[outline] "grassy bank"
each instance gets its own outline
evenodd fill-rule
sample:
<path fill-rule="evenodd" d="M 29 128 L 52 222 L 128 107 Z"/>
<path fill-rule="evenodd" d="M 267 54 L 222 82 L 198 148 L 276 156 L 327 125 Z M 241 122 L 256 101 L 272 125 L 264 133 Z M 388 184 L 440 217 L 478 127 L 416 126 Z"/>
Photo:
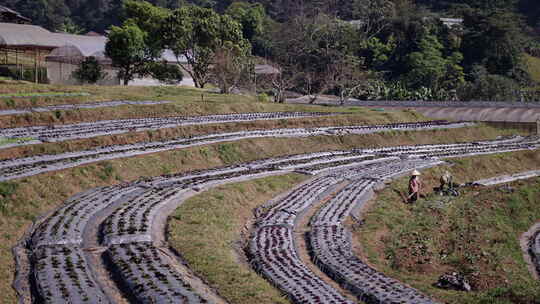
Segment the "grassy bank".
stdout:
<path fill-rule="evenodd" d="M 405 193 L 407 186 L 407 178 L 402 178 L 394 182 L 379 193 L 370 209 L 364 215 L 365 225 L 355 232 L 355 238 L 361 245 L 370 263 L 381 271 L 413 286 L 447 303 L 539 303 L 540 286 L 528 272 L 519 243 L 519 236 L 540 219 L 540 178 L 512 183 L 515 192 L 507 193 L 499 186 L 487 188 L 468 188 L 457 198 L 440 197 L 429 191 L 438 185 L 438 179 L 446 169 L 453 173 L 457 182 L 466 182 L 488 177 L 540 168 L 540 155 L 536 150 L 516 153 L 451 160 L 454 166 L 429 169 L 422 175 L 428 191 L 426 198 L 413 205 L 404 204 L 399 193 Z M 474 289 L 471 293 L 441 290 L 431 286 L 444 272 L 464 272 Z"/>
<path fill-rule="evenodd" d="M 0 159 L 43 154 L 54 154 L 64 152 L 77 151 L 117 144 L 128 144 L 140 142 L 169 140 L 174 138 L 222 132 L 230 132 L 246 130 L 307 127 L 360 125 L 364 124 L 385 123 L 404 121 L 415 121 L 426 120 L 422 117 L 418 117 L 414 112 L 400 111 L 392 111 L 372 114 L 369 110 L 358 109 L 354 114 L 312 118 L 274 120 L 219 124 L 185 126 L 181 127 L 162 129 L 153 131 L 133 132 L 117 135 L 95 137 L 88 139 L 73 140 L 55 143 L 50 143 L 28 146 L 24 146 L 8 149 L 0 150 Z"/>
<path fill-rule="evenodd" d="M 283 105 L 266 102 L 257 102 L 254 97 L 243 95 L 232 95 L 211 93 L 207 91 L 188 87 L 142 87 L 106 86 L 64 86 L 24 84 L 26 85 L 1 85 L 0 94 L 6 95 L 13 94 L 36 94 L 41 93 L 50 94 L 60 92 L 88 92 L 91 96 L 75 96 L 71 97 L 53 96 L 37 96 L 25 98 L 8 98 L 0 100 L 0 109 L 9 109 L 62 104 L 72 104 L 116 100 L 164 100 L 173 101 L 172 104 L 157 106 L 139 106 L 127 105 L 94 109 L 85 109 L 32 113 L 0 117 L 0 126 L 5 127 L 13 127 L 29 125 L 42 125 L 111 119 L 182 115 L 198 115 L 222 113 L 266 111 L 280 111 L 309 110 L 314 107 Z M 330 111 L 330 109 L 319 108 L 319 110 Z"/>
<path fill-rule="evenodd" d="M 482 127 L 442 130 L 417 132 L 389 132 L 378 134 L 335 137 L 325 136 L 295 139 L 280 138 L 276 139 L 255 139 L 197 147 L 188 149 L 151 154 L 138 157 L 112 160 L 16 180 L 5 184 L 18 189 L 8 195 L 2 195 L 2 206 L 0 212 L 0 275 L 4 278 L 0 285 L 0 292 L 4 295 L 5 303 L 15 303 L 15 295 L 10 285 L 14 270 L 14 263 L 10 248 L 20 239 L 24 232 L 37 217 L 56 208 L 69 197 L 84 190 L 99 186 L 114 184 L 137 179 L 143 176 L 151 176 L 200 169 L 282 155 L 369 146 L 431 143 L 455 141 L 465 141 L 488 137 L 492 138 L 501 133 L 495 129 Z"/>
<path fill-rule="evenodd" d="M 252 210 L 281 193 L 291 188 L 308 177 L 294 174 L 284 176 L 272 177 L 224 186 L 203 193 L 185 202 L 169 220 L 169 243 L 180 252 L 192 268 L 223 296 L 229 303 L 258 303 L 262 304 L 283 303 L 290 303 L 279 292 L 265 280 L 254 272 L 243 258 L 242 249 L 245 244 L 241 241 L 240 236 L 247 237 L 246 225 L 252 218 Z"/>

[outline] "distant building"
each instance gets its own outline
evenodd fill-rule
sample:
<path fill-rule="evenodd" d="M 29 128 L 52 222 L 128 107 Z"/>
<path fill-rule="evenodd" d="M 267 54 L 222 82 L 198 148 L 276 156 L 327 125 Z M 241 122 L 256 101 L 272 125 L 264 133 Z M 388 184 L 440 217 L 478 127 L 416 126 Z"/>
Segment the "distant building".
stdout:
<path fill-rule="evenodd" d="M 77 84 L 77 80 L 72 77 L 72 73 L 86 57 L 94 56 L 103 67 L 106 77 L 97 83 L 101 85 L 119 85 L 120 81 L 117 76 L 118 72 L 116 68 L 112 67 L 112 60 L 105 55 L 105 46 L 108 38 L 95 33 L 84 35 L 77 35 L 62 33 L 53 33 L 39 26 L 23 24 L 7 23 L 0 23 L 0 54 L 5 55 L 0 57 L 0 67 L 16 69 L 18 75 L 22 75 L 25 70 L 31 69 L 37 71 L 46 69 L 48 82 L 52 84 Z M 158 85 L 160 82 L 147 78 L 133 80 L 129 85 Z M 165 61 L 170 64 L 176 64 L 177 60 L 171 51 L 166 50 L 160 60 Z M 184 79 L 180 85 L 194 85 L 188 73 L 184 73 Z M 23 58 L 32 60 L 32 65 L 28 66 L 28 62 L 23 62 Z M 44 79 L 37 72 L 35 81 Z M 2 63 L 2 58 L 11 58 L 10 62 Z"/>
<path fill-rule="evenodd" d="M 439 19 L 442 23 L 448 27 L 461 26 L 463 23 L 463 19 L 461 18 L 439 18 Z"/>
<path fill-rule="evenodd" d="M 0 22 L 7 23 L 28 24 L 32 21 L 30 19 L 23 16 L 19 13 L 15 11 L 4 6 L 0 5 Z"/>

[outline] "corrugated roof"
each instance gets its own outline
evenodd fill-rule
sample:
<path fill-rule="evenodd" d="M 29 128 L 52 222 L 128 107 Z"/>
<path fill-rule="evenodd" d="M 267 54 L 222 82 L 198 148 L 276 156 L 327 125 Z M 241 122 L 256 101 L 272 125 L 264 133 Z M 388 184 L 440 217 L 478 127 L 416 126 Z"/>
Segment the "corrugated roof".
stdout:
<path fill-rule="evenodd" d="M 14 47 L 31 46 L 50 47 L 48 48 L 58 47 L 64 44 L 63 41 L 58 41 L 50 38 L 52 33 L 45 29 L 39 26 L 22 24 L 6 23 L 0 23 L 0 46 L 12 46 Z"/>
<path fill-rule="evenodd" d="M 53 40 L 59 41 L 63 41 L 61 48 L 68 46 L 75 47 L 79 51 L 81 55 L 85 57 L 90 56 L 94 56 L 98 53 L 103 53 L 105 49 L 105 45 L 107 41 L 107 38 L 103 36 L 97 36 L 75 35 L 70 34 L 50 33 Z"/>

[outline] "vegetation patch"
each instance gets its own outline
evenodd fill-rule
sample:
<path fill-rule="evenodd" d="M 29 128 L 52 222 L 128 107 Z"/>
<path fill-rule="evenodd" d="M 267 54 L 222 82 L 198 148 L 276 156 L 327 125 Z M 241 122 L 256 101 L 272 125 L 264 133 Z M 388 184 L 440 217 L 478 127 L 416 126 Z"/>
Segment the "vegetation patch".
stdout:
<path fill-rule="evenodd" d="M 81 96 L 90 96 L 90 93 L 82 92 L 41 92 L 37 93 L 16 93 L 4 94 L 0 94 L 0 98 L 16 98 L 35 97 L 52 97 Z"/>
<path fill-rule="evenodd" d="M 540 58 L 531 56 L 526 54 L 524 57 L 525 57 L 528 72 L 532 80 L 536 83 L 540 83 Z"/>
<path fill-rule="evenodd" d="M 540 202 L 540 179 L 522 180 L 506 185 L 483 188 L 463 188 L 459 197 L 442 197 L 431 190 L 437 186 L 439 178 L 446 169 L 453 173 L 456 182 L 473 181 L 482 178 L 540 168 L 540 157 L 536 151 L 526 151 L 452 160 L 453 166 L 449 167 L 444 166 L 426 170 L 422 176 L 428 192 L 425 197 L 413 205 L 403 204 L 403 197 L 407 188 L 407 178 L 398 179 L 379 193 L 372 207 L 364 214 L 365 224 L 355 234 L 355 239 L 361 243 L 369 262 L 382 272 L 409 284 L 448 303 L 536 303 L 540 297 L 540 287 L 528 271 L 519 242 L 520 235 L 529 229 L 540 217 L 538 206 Z M 458 272 L 464 274 L 474 289 L 470 293 L 437 289 L 433 285 L 443 273 Z"/>
<path fill-rule="evenodd" d="M 252 217 L 252 210 L 274 197 L 304 180 L 306 176 L 295 174 L 271 177 L 223 186 L 206 192 L 190 199 L 181 206 L 169 220 L 169 242 L 177 251 L 181 252 L 191 268 L 199 275 L 204 278 L 230 303 L 289 303 L 278 291 L 265 280 L 254 272 L 244 260 L 243 253 L 244 241 L 239 238 L 247 234 L 246 225 Z"/>
<path fill-rule="evenodd" d="M 31 141 L 35 139 L 36 138 L 28 137 L 14 138 L 10 138 L 0 137 L 0 147 L 4 145 L 12 144 L 17 143 L 21 143 Z"/>
<path fill-rule="evenodd" d="M 5 215 L 6 215 L 6 211 L 10 202 L 18 187 L 18 184 L 13 182 L 0 182 L 0 212 Z"/>

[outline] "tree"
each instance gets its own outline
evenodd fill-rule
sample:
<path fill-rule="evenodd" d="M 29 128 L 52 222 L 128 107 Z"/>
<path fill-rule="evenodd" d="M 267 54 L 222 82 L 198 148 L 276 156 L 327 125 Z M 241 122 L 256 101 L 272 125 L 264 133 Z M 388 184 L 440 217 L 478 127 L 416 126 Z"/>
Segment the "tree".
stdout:
<path fill-rule="evenodd" d="M 225 49 L 234 50 L 241 54 L 250 48 L 249 42 L 243 38 L 240 24 L 227 15 L 219 15 L 210 9 L 193 6 L 188 6 L 177 9 L 167 18 L 162 31 L 162 37 L 164 37 L 165 46 L 173 51 L 179 64 L 190 74 L 197 88 L 203 88 L 208 82 L 210 78 L 211 65 L 215 62 L 215 55 L 218 50 Z M 187 65 L 184 63 L 183 58 L 187 61 Z"/>
<path fill-rule="evenodd" d="M 147 69 L 149 74 L 154 78 L 164 83 L 171 84 L 177 84 L 181 82 L 183 78 L 183 73 L 180 68 L 176 65 L 169 64 L 166 62 L 152 62 L 147 64 Z"/>
<path fill-rule="evenodd" d="M 62 25 L 69 20 L 70 11 L 63 0 L 20 0 L 17 4 L 16 10 L 17 8 L 20 13 L 29 18 L 36 24 L 39 24 L 50 30 L 56 30 L 60 29 Z"/>
<path fill-rule="evenodd" d="M 419 50 L 408 55 L 408 66 L 410 70 L 406 75 L 407 82 L 410 87 L 417 88 L 424 86 L 437 89 L 442 78 L 444 77 L 446 69 L 446 62 L 442 54 L 443 47 L 435 35 L 428 35 L 419 42 Z"/>
<path fill-rule="evenodd" d="M 127 19 L 124 22 L 131 22 L 135 24 L 145 33 L 144 38 L 147 49 L 148 57 L 156 59 L 160 56 L 163 50 L 163 42 L 160 34 L 163 23 L 169 15 L 170 11 L 164 8 L 152 5 L 151 3 L 145 1 L 125 0 L 124 3 L 124 13 Z"/>
<path fill-rule="evenodd" d="M 145 66 L 148 61 L 147 54 L 147 47 L 145 43 L 145 34 L 138 26 L 132 23 L 126 23 L 121 27 L 113 26 L 110 31 L 105 49 L 105 55 L 112 59 L 113 66 L 119 68 L 119 72 L 118 77 L 123 80 L 123 84 L 126 85 L 132 80 L 137 73 L 145 73 Z"/>
<path fill-rule="evenodd" d="M 331 72 L 331 66 L 345 56 L 356 53 L 360 45 L 357 34 L 352 25 L 330 16 L 321 14 L 314 17 L 299 16 L 275 28 L 272 37 L 272 52 L 273 58 L 283 71 L 282 75 L 288 75 L 292 72 L 297 83 L 295 89 L 311 97 L 311 102 L 315 101 L 319 95 L 330 89 L 329 76 Z"/>
<path fill-rule="evenodd" d="M 357 25 L 362 32 L 364 37 L 367 39 L 374 37 L 391 25 L 391 17 L 393 16 L 395 7 L 393 2 L 389 0 L 353 0 L 353 18 L 358 21 Z"/>
<path fill-rule="evenodd" d="M 212 73 L 220 89 L 220 92 L 224 94 L 230 93 L 232 89 L 238 86 L 242 80 L 249 82 L 250 74 L 252 72 L 254 65 L 251 59 L 246 53 L 239 53 L 237 49 L 231 49 L 223 48 L 215 51 L 215 60 L 212 69 Z"/>
<path fill-rule="evenodd" d="M 466 69 L 469 73 L 474 65 L 484 65 L 487 69 L 489 74 L 497 74 L 505 76 L 511 76 L 521 63 L 524 50 L 523 36 L 520 27 L 519 18 L 514 14 L 501 11 L 494 11 L 487 13 L 475 10 L 471 10 L 465 15 L 464 22 L 465 32 L 462 47 Z"/>
<path fill-rule="evenodd" d="M 340 104 L 342 105 L 360 89 L 363 85 L 363 81 L 366 79 L 365 72 L 361 70 L 361 62 L 357 57 L 349 55 L 338 59 L 337 61 L 330 66 L 327 80 L 329 84 L 329 87 L 333 87 L 338 95 L 340 100 Z"/>
<path fill-rule="evenodd" d="M 372 37 L 367 39 L 362 42 L 362 46 L 361 55 L 364 58 L 366 67 L 372 69 L 379 70 L 383 69 L 385 65 L 389 60 L 396 47 L 395 40 L 393 36 L 389 36 L 386 43 L 377 37 Z"/>
<path fill-rule="evenodd" d="M 460 52 L 455 52 L 446 58 L 443 53 L 444 48 L 435 35 L 427 34 L 419 43 L 418 50 L 409 54 L 407 58 L 407 64 L 409 71 L 405 76 L 406 82 L 409 88 L 418 89 L 422 87 L 430 88 L 437 92 L 440 89 L 454 89 L 459 85 L 464 82 L 464 77 L 463 68 L 459 65 L 463 58 Z"/>
<path fill-rule="evenodd" d="M 253 4 L 244 2 L 233 2 L 227 9 L 225 13 L 241 24 L 242 28 L 243 37 L 253 43 L 254 38 L 259 35 L 263 32 L 263 26 L 266 16 L 264 8 L 261 3 L 257 3 Z"/>
<path fill-rule="evenodd" d="M 123 80 L 125 85 L 137 75 L 148 75 L 157 70 L 159 76 L 163 73 L 171 75 L 178 73 L 169 67 L 159 67 L 154 62 L 159 59 L 163 51 L 163 41 L 160 35 L 162 24 L 169 14 L 169 11 L 163 8 L 157 7 L 145 1 L 126 0 L 124 3 L 124 10 L 127 18 L 121 27 L 112 27 L 106 47 L 106 55 L 112 59 L 113 65 L 120 68 L 119 77 Z"/>
<path fill-rule="evenodd" d="M 82 83 L 94 84 L 105 77 L 105 74 L 101 66 L 96 58 L 91 56 L 84 59 L 79 65 L 77 69 L 73 72 L 73 76 Z"/>
<path fill-rule="evenodd" d="M 74 34 L 79 35 L 77 34 L 82 34 L 85 30 L 76 24 L 71 21 L 72 20 L 68 20 L 60 26 L 59 31 L 62 32 L 70 34 Z"/>

